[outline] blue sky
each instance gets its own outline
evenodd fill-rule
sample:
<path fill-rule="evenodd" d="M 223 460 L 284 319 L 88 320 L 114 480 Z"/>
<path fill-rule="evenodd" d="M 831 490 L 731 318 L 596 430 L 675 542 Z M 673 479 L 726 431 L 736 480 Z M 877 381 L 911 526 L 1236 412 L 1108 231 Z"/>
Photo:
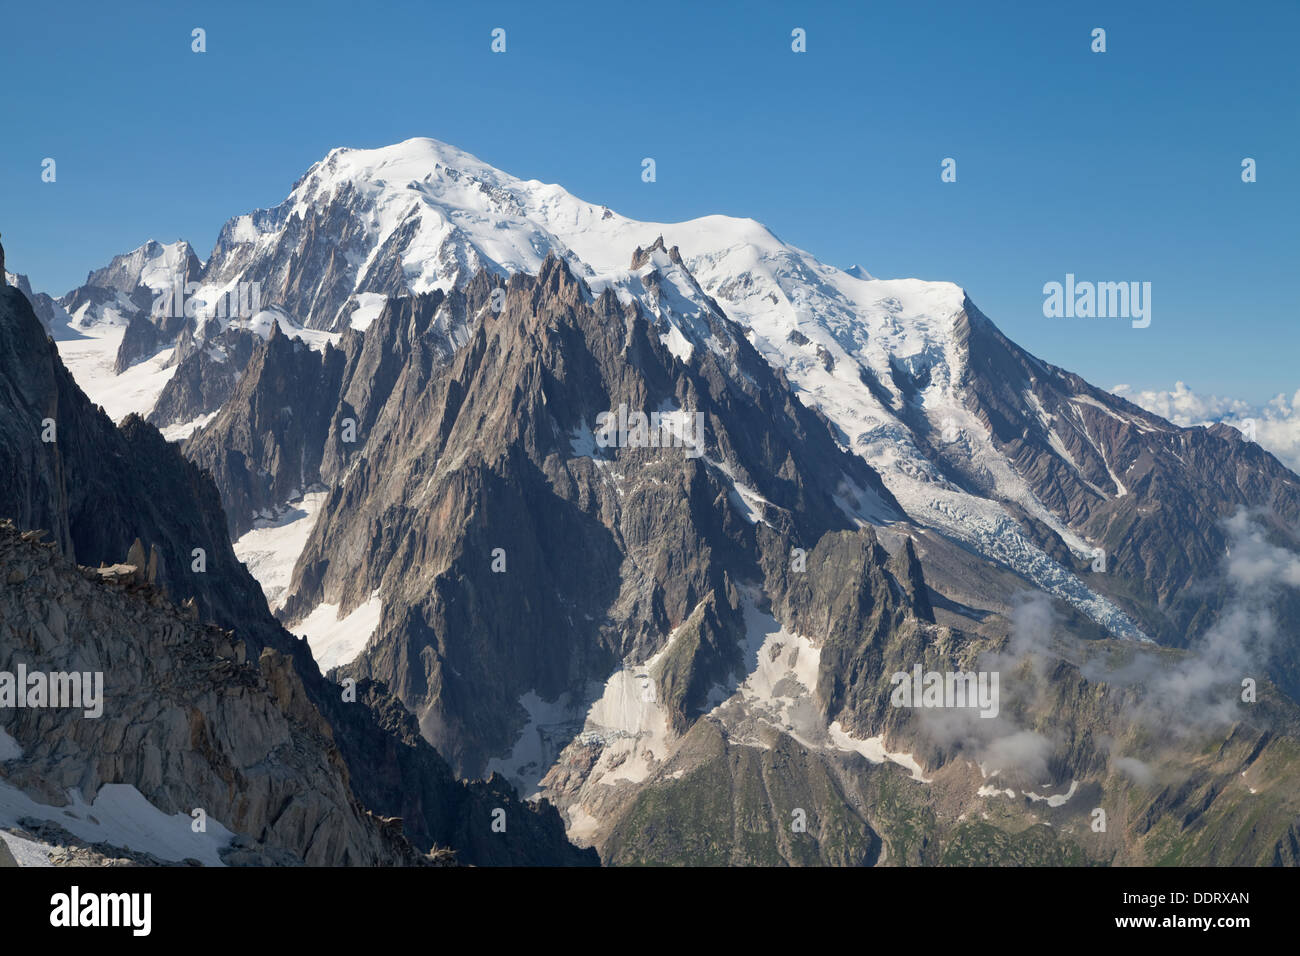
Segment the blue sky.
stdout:
<path fill-rule="evenodd" d="M 839 267 L 859 263 L 879 277 L 913 276 L 958 282 L 1010 338 L 1105 387 L 1167 388 L 1180 378 L 1195 390 L 1257 401 L 1300 388 L 1300 339 L 1293 289 L 1300 261 L 1300 56 L 1300 3 L 1126 2 L 1122 3 L 992 2 L 518 4 L 409 2 L 217 3 L 125 3 L 9 4 L 0 74 L 5 119 L 0 162 L 0 225 L 10 270 L 29 273 L 36 288 L 62 294 L 111 257 L 146 240 L 188 238 L 205 257 L 226 218 L 280 201 L 298 177 L 333 146 L 379 146 L 422 134 L 452 143 L 515 175 L 552 182 L 634 218 L 678 220 L 716 212 L 754 217 L 784 239 Z M 1152 324 L 1144 330 L 1115 319 L 1045 319 L 1042 286 L 1068 273 L 1087 280 L 1152 282 Z M 1240 161 L 1249 155 L 1258 163 L 1258 183 L 1242 183 Z M 192 28 L 207 29 L 208 53 L 190 52 Z M 489 51 L 492 28 L 507 29 L 507 53 Z M 1107 53 L 1090 52 L 1092 28 L 1107 29 Z M 944 157 L 957 159 L 957 183 L 939 181 Z M 807 53 L 790 52 L 793 27 L 807 30 Z M 40 182 L 43 158 L 57 159 L 57 183 Z M 658 182 L 642 183 L 640 162 L 656 158 Z"/>

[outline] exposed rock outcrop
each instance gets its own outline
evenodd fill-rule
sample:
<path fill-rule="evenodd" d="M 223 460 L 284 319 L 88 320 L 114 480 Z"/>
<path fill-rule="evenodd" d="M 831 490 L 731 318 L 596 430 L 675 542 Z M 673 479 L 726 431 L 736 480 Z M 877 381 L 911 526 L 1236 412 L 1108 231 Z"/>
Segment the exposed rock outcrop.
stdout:
<path fill-rule="evenodd" d="M 124 575 L 77 567 L 60 556 L 54 546 L 26 539 L 6 520 L 0 527 L 0 671 L 14 674 L 20 669 L 102 675 L 101 717 L 88 717 L 79 709 L 48 706 L 5 710 L 5 729 L 23 749 L 22 757 L 3 764 L 4 780 L 43 805 L 63 806 L 74 787 L 91 804 L 103 783 L 129 784 L 167 816 L 202 809 L 209 819 L 253 840 L 243 853 L 281 851 L 308 865 L 405 865 L 420 858 L 398 831 L 389 832 L 352 797 L 347 770 L 329 727 L 312 704 L 292 663 L 276 650 L 265 648 L 256 667 L 247 659 L 244 644 L 233 633 L 187 620 L 148 581 L 141 544 L 135 542 Z"/>
<path fill-rule="evenodd" d="M 410 811 L 406 827 L 422 852 L 430 849 L 437 833 L 457 834 L 480 823 L 495 840 L 459 847 L 461 862 L 596 862 L 595 857 L 566 843 L 558 817 L 526 808 L 508 789 L 493 795 L 496 807 L 533 824 L 495 833 L 489 820 L 446 820 L 437 815 L 476 807 L 468 788 L 451 776 L 435 751 L 425 743 L 395 738 L 380 724 L 384 695 L 374 690 L 372 705 L 343 701 L 341 687 L 322 678 L 305 644 L 286 632 L 270 614 L 260 588 L 233 554 L 216 486 L 152 427 L 133 415 L 118 428 L 77 389 L 23 295 L 13 288 L 0 292 L 0 515 L 10 515 L 19 529 L 48 529 L 54 554 L 106 569 L 88 571 L 101 586 L 150 587 L 159 601 L 179 602 L 172 612 L 185 642 L 201 633 L 219 649 L 228 645 L 237 659 L 236 641 L 186 627 L 201 623 L 234 632 L 248 661 L 231 672 L 276 688 L 270 699 L 289 708 L 299 722 L 322 735 L 329 730 L 338 759 L 331 761 L 338 793 L 348 793 L 361 768 L 372 768 L 376 753 L 395 753 L 390 772 L 365 781 L 365 810 L 387 817 Z M 121 561 L 132 550 L 134 563 Z M 203 646 L 185 652 L 203 655 Z M 28 627 L 20 616 L 13 626 Z"/>

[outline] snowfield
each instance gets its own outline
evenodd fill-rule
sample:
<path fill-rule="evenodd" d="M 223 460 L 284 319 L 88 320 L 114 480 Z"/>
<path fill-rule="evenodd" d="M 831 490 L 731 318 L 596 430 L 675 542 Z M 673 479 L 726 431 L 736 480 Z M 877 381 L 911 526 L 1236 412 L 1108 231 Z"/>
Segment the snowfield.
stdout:
<path fill-rule="evenodd" d="M 345 616 L 338 605 L 322 603 L 298 622 L 286 626 L 288 630 L 306 639 L 322 673 L 355 660 L 364 649 L 379 626 L 383 605 L 377 590 L 368 600 Z"/>
<path fill-rule="evenodd" d="M 327 496 L 326 491 L 308 492 L 277 518 L 258 518 L 251 529 L 233 543 L 235 554 L 260 584 L 272 610 L 278 609 L 286 597 L 295 564 L 305 546 Z"/>
<path fill-rule="evenodd" d="M 124 325 L 102 324 L 84 329 L 79 337 L 57 339 L 61 359 L 79 386 L 95 404 L 101 405 L 115 424 L 133 412 L 146 416 L 153 408 L 159 396 L 175 370 L 164 367 L 171 356 L 172 349 L 162 350 L 152 358 L 131 367 L 119 375 L 114 372 L 116 356 L 125 332 Z"/>
<path fill-rule="evenodd" d="M 92 803 L 87 804 L 78 790 L 69 790 L 67 806 L 59 807 L 38 803 L 10 784 L 0 780 L 0 827 L 18 825 L 19 819 L 32 818 L 54 822 L 87 843 L 103 843 L 153 855 L 161 859 L 177 862 L 193 858 L 208 866 L 225 866 L 218 853 L 234 838 L 234 833 L 210 816 L 206 822 L 207 832 L 195 833 L 192 829 L 193 819 L 185 813 L 166 815 L 152 804 L 133 786 L 122 784 L 103 784 Z M 14 848 L 14 841 L 39 866 L 48 847 L 4 834 L 4 839 Z"/>

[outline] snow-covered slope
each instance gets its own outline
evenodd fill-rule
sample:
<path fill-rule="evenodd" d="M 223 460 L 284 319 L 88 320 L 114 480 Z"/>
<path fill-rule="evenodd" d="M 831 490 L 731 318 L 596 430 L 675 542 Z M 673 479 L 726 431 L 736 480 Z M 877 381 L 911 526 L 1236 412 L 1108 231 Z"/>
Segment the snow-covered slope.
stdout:
<path fill-rule="evenodd" d="M 171 349 L 167 350 L 120 373 L 115 372 L 114 363 L 125 332 L 125 327 L 111 323 L 93 323 L 82 332 L 61 336 L 57 340 L 61 360 L 72 374 L 78 385 L 93 402 L 102 406 L 114 422 L 119 422 L 130 413 L 148 414 L 175 369 L 168 364 Z"/>

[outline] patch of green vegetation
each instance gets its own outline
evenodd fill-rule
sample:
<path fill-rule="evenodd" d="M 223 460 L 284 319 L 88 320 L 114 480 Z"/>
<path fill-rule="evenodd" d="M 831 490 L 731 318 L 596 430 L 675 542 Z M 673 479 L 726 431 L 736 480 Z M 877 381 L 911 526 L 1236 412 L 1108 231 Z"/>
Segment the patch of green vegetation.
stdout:
<path fill-rule="evenodd" d="M 743 866 L 816 865 L 856 866 L 876 861 L 880 839 L 848 803 L 823 764 L 784 737 L 767 750 L 744 746 L 727 748 L 710 728 L 699 732 L 699 743 L 717 744 L 717 751 L 703 764 L 679 778 L 659 781 L 641 791 L 604 846 L 606 861 L 618 865 L 739 865 Z"/>
<path fill-rule="evenodd" d="M 945 866 L 1079 866 L 1090 865 L 1081 847 L 1057 838 L 1052 828 L 1044 825 L 1031 826 L 1018 833 L 1013 833 L 983 821 L 971 821 L 957 827 L 945 841 L 940 863 Z"/>
<path fill-rule="evenodd" d="M 678 780 L 667 781 L 647 787 L 636 797 L 633 805 L 617 826 L 605 846 L 606 861 L 621 865 L 725 866 L 731 864 L 733 845 L 731 781 L 724 760 L 714 760 Z"/>
<path fill-rule="evenodd" d="M 1171 820 L 1166 818 L 1161 820 L 1152 828 L 1145 841 L 1148 858 L 1157 866 L 1178 866 L 1185 865 L 1185 858 L 1195 841 L 1190 835 L 1178 832 L 1177 825 Z"/>
<path fill-rule="evenodd" d="M 932 807 L 926 804 L 917 784 L 904 773 L 886 766 L 874 775 L 875 791 L 872 802 L 873 818 L 877 820 L 889 849 L 888 862 L 898 865 L 927 865 L 935 862 L 937 843 L 934 838 L 938 830 L 937 818 Z"/>

